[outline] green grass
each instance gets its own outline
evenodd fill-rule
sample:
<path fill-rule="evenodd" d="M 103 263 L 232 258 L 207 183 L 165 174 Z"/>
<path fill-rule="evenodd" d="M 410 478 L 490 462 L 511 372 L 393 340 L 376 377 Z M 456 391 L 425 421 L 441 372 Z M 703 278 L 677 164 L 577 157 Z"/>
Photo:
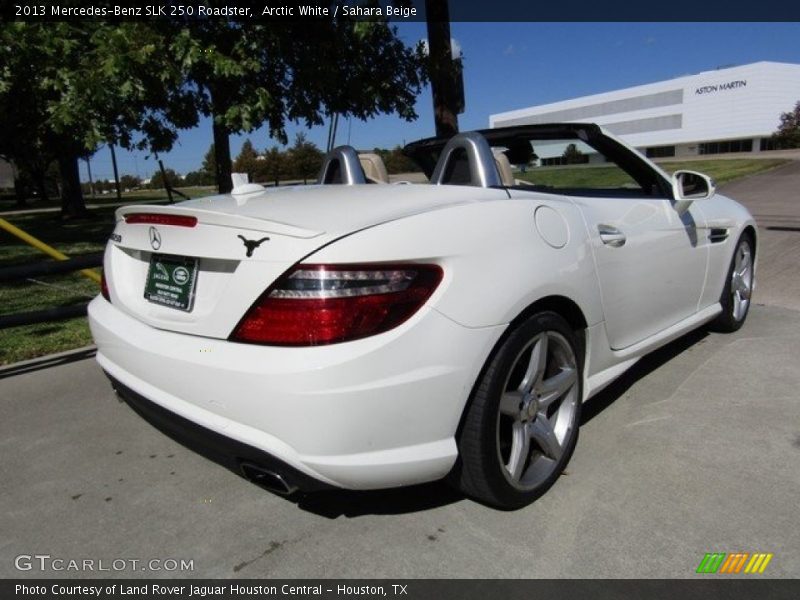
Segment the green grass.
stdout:
<path fill-rule="evenodd" d="M 618 188 L 635 184 L 631 178 L 617 167 L 593 166 L 580 165 L 571 167 L 540 167 L 531 169 L 523 173 L 515 173 L 516 178 L 533 183 L 539 186 L 545 186 L 558 189 L 567 188 Z"/>
<path fill-rule="evenodd" d="M 670 174 L 678 170 L 691 170 L 703 173 L 711 177 L 720 185 L 744 177 L 775 168 L 790 161 L 786 159 L 768 158 L 770 159 L 726 159 L 682 161 L 666 161 L 658 165 Z"/>
<path fill-rule="evenodd" d="M 540 167 L 524 173 L 515 173 L 516 177 L 539 185 L 557 188 L 611 188 L 635 186 L 631 178 L 617 167 L 609 166 L 578 165 L 570 167 Z M 729 159 L 678 161 L 665 161 L 659 165 L 669 173 L 679 170 L 693 170 L 709 175 L 720 185 L 736 179 L 774 168 L 788 162 L 786 159 Z"/>
<path fill-rule="evenodd" d="M 86 318 L 76 318 L 67 320 L 8 328 L 0 330 L 0 365 L 5 365 L 20 361 L 68 350 L 84 347 L 93 343 Z"/>
<path fill-rule="evenodd" d="M 0 329 L 0 365 L 88 345 L 92 342 L 86 318 L 73 318 L 73 319 Z M 4 283 L 0 289 L 0 313 L 11 314 L 84 303 L 99 293 L 98 285 L 87 278 L 71 274 L 62 276 L 38 277 L 33 280 L 23 280 L 11 283 Z"/>
<path fill-rule="evenodd" d="M 113 208 L 94 209 L 91 219 L 62 221 L 53 212 L 7 217 L 6 220 L 69 256 L 73 256 L 102 251 L 114 225 Z M 95 282 L 76 273 L 62 275 L 44 276 L 4 283 L 0 287 L 0 314 L 11 314 L 84 303 L 99 292 L 98 286 Z M 63 321 L 0 329 L 0 365 L 92 344 L 86 318 L 78 318 Z M 0 230 L 0 267 L 30 263 L 51 259 L 5 231 Z"/>
<path fill-rule="evenodd" d="M 114 225 L 114 207 L 91 210 L 89 219 L 61 220 L 58 213 L 38 213 L 23 215 L 0 216 L 13 225 L 69 256 L 102 251 Z M 4 230 L 0 230 L 0 267 L 43 259 L 49 260 L 42 252 L 13 236 Z"/>

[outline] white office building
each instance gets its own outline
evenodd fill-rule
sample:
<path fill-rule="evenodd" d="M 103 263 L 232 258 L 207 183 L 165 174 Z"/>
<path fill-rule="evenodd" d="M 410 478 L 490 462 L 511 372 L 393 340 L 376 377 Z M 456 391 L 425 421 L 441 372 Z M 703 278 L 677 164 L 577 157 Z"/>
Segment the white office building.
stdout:
<path fill-rule="evenodd" d="M 778 128 L 780 114 L 790 111 L 800 99 L 800 65 L 770 62 L 760 62 L 741 66 L 725 68 L 634 87 L 491 115 L 490 127 L 496 127 L 553 122 L 596 122 L 652 157 L 677 157 L 742 152 L 755 152 L 774 149 L 769 136 Z"/>

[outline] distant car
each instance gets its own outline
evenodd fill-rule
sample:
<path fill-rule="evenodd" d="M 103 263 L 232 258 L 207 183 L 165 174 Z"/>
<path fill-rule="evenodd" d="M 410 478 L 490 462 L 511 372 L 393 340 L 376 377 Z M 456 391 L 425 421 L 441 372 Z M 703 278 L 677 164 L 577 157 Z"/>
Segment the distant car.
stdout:
<path fill-rule="evenodd" d="M 487 130 L 416 142 L 404 149 L 430 177 L 427 184 L 391 185 L 372 154 L 369 179 L 352 147 L 337 148 L 325 160 L 318 185 L 267 190 L 255 184 L 240 185 L 230 194 L 186 201 L 172 206 L 127 206 L 117 210 L 117 224 L 105 253 L 103 293 L 89 307 L 90 324 L 98 348 L 97 359 L 120 395 L 149 420 L 227 462 L 263 486 L 284 493 L 332 488 L 369 489 L 417 484 L 446 477 L 471 497 L 506 510 L 527 505 L 551 486 L 567 464 L 578 438 L 581 404 L 654 349 L 708 322 L 719 331 L 736 331 L 747 317 L 754 281 L 757 227 L 745 207 L 716 193 L 711 178 L 684 170 L 672 176 L 594 124 L 553 124 Z"/>

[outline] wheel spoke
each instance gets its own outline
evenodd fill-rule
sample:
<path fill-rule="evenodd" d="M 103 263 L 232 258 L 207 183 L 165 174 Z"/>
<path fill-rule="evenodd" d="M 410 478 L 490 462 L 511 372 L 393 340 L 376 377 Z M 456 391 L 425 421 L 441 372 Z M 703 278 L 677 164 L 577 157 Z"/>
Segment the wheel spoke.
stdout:
<path fill-rule="evenodd" d="M 543 381 L 539 388 L 540 394 L 539 403 L 540 409 L 544 409 L 550 406 L 553 402 L 567 393 L 577 381 L 576 369 L 567 367 L 569 368 L 563 368 L 561 372 Z"/>
<path fill-rule="evenodd" d="M 741 280 L 739 285 L 739 289 L 738 289 L 740 297 L 744 300 L 749 300 L 751 293 L 750 287 L 748 285 L 744 280 Z"/>
<path fill-rule="evenodd" d="M 748 297 L 740 291 L 736 291 L 733 296 L 733 315 L 734 319 L 738 321 L 742 319 L 747 306 Z"/>
<path fill-rule="evenodd" d="M 522 381 L 518 389 L 522 392 L 529 392 L 540 380 L 544 374 L 547 359 L 548 349 L 548 337 L 546 333 L 538 336 L 532 347 L 529 363 Z"/>
<path fill-rule="evenodd" d="M 749 252 L 745 252 L 741 257 L 739 272 L 742 273 L 746 270 L 750 268 L 751 264 L 751 257 Z"/>
<path fill-rule="evenodd" d="M 741 292 L 745 290 L 747 286 L 742 278 L 742 276 L 735 272 L 732 279 L 732 288 L 734 292 Z"/>
<path fill-rule="evenodd" d="M 519 481 L 522 476 L 524 467 L 530 451 L 530 438 L 527 430 L 528 426 L 521 422 L 515 422 L 512 429 L 512 445 L 508 463 L 506 467 L 510 475 L 515 481 Z"/>
<path fill-rule="evenodd" d="M 537 417 L 529 426 L 529 432 L 534 441 L 538 444 L 545 455 L 554 460 L 560 459 L 562 452 L 562 447 L 556 436 L 555 432 L 547 417 L 542 413 L 538 413 Z"/>
<path fill-rule="evenodd" d="M 501 414 L 517 418 L 519 417 L 520 410 L 520 406 L 522 402 L 523 394 L 518 391 L 507 391 L 501 396 L 499 409 Z"/>

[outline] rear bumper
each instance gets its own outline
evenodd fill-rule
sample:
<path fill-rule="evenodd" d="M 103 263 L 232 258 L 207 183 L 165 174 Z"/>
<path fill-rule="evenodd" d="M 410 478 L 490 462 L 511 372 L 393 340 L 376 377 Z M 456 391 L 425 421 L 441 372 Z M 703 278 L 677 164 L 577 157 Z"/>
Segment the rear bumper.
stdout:
<path fill-rule="evenodd" d="M 334 487 L 311 477 L 273 456 L 263 451 L 201 426 L 170 411 L 144 397 L 106 373 L 115 391 L 134 411 L 151 424 L 172 438 L 198 453 L 234 471 L 247 476 L 242 466 L 250 464 L 281 475 L 287 486 L 287 492 L 297 489 L 303 491 L 320 491 Z"/>
<path fill-rule="evenodd" d="M 299 489 L 311 490 L 329 486 L 351 489 L 373 489 L 413 484 L 438 479 L 449 473 L 457 455 L 454 437 L 465 402 L 487 356 L 504 327 L 468 329 L 427 308 L 393 331 L 359 341 L 316 348 L 278 348 L 240 344 L 159 330 L 135 320 L 98 296 L 89 306 L 89 321 L 98 349 L 97 359 L 125 399 L 146 418 L 179 439 L 188 437 L 198 446 L 210 447 L 218 461 L 250 462 L 271 466 Z"/>

